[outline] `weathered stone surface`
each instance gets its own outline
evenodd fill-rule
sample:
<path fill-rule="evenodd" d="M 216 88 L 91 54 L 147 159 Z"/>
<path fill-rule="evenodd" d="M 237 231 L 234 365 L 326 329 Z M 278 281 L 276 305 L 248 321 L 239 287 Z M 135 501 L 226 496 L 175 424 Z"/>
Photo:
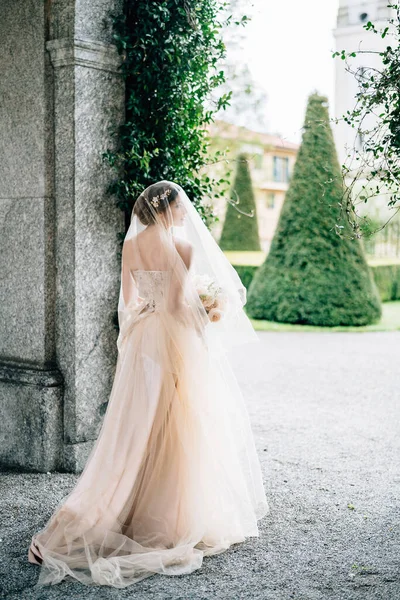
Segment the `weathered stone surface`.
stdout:
<path fill-rule="evenodd" d="M 94 444 L 94 440 L 90 440 L 90 441 L 65 445 L 64 454 L 64 469 L 69 472 L 80 472 L 83 468 L 87 461 Z"/>
<path fill-rule="evenodd" d="M 110 392 L 117 357 L 116 332 L 113 327 L 112 319 L 118 300 L 120 270 L 116 232 L 123 230 L 123 214 L 106 195 L 110 174 L 102 160 L 102 153 L 111 146 L 110 137 L 123 113 L 123 82 L 119 75 L 103 69 L 71 64 L 55 67 L 55 96 L 57 108 L 55 122 L 57 226 L 57 354 L 60 366 L 65 378 L 64 415 L 65 438 L 67 445 L 78 444 L 95 439 L 99 430 L 101 417 L 99 408 L 107 399 Z M 68 464 L 73 456 L 80 455 L 69 451 Z M 59 50 L 52 49 L 52 60 Z M 84 465 L 76 464 L 78 470 Z"/>
<path fill-rule="evenodd" d="M 89 38 L 108 43 L 112 41 L 111 32 L 111 13 L 118 14 L 122 11 L 122 0 L 76 0 L 75 37 L 79 38 L 82 37 Z"/>
<path fill-rule="evenodd" d="M 45 21 L 43 3 L 31 1 L 16 3 L 5 0 L 1 3 L 0 36 L 0 226 L 1 230 L 0 243 L 1 268 L 0 291 L 1 318 L 0 323 L 0 355 L 12 359 L 45 362 L 51 360 L 54 355 L 54 229 L 54 165 L 52 147 L 53 135 L 52 118 L 52 73 L 48 58 L 44 52 Z"/>
<path fill-rule="evenodd" d="M 57 369 L 49 370 L 30 368 L 25 365 L 20 365 L 2 362 L 0 366 L 0 413 L 1 417 L 0 436 L 0 466 L 17 468 L 25 470 L 42 471 L 56 470 L 63 468 L 62 377 Z"/>
<path fill-rule="evenodd" d="M 24 451 L 36 436 L 32 458 L 26 458 L 26 467 L 42 469 L 44 465 L 57 465 L 65 450 L 64 464 L 75 471 L 81 468 L 100 427 L 102 406 L 107 401 L 111 389 L 117 354 L 116 335 L 112 322 L 118 299 L 120 270 L 117 233 L 124 230 L 123 215 L 106 192 L 112 173 L 102 160 L 102 153 L 114 145 L 112 136 L 124 114 L 124 84 L 118 69 L 120 58 L 112 44 L 110 10 L 121 10 L 122 1 L 56 0 L 50 2 L 1 0 L 0 39 L 1 102 L 0 113 L 0 249 L 2 276 L 0 282 L 0 359 L 7 363 L 8 374 L 13 370 L 13 383 L 1 385 L 2 414 L 6 423 L 2 459 L 4 464 L 23 465 Z M 57 385 L 49 388 L 39 383 L 29 387 L 22 381 L 20 365 L 41 371 L 58 367 L 62 377 Z M 25 437 L 14 463 L 11 457 L 17 442 L 11 437 L 20 430 Z M 50 433 L 61 413 L 63 426 L 62 435 Z"/>
<path fill-rule="evenodd" d="M 44 3 L 33 0 L 18 2 L 11 0 L 1 0 L 0 34 L 0 178 L 0 197 L 34 199 L 52 195 L 53 166 L 51 149 L 48 142 L 52 134 L 52 119 L 48 117 L 51 110 L 51 89 L 46 85 L 48 60 L 44 50 L 45 23 L 44 10 Z"/>
<path fill-rule="evenodd" d="M 53 360 L 54 352 L 54 244 L 54 198 L 34 198 L 4 199 L 0 200 L 0 222 L 1 226 L 0 247 L 1 264 L 0 295 L 1 316 L 0 321 L 0 356 L 10 359 L 42 363 Z"/>

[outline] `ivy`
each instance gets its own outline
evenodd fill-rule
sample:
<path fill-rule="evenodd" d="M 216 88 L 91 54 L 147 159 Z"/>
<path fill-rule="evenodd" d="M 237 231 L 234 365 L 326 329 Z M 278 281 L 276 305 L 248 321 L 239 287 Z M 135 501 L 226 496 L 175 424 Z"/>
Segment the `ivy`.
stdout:
<path fill-rule="evenodd" d="M 344 50 L 333 54 L 334 58 L 338 57 L 346 62 L 346 70 L 354 76 L 359 87 L 354 108 L 340 117 L 351 127 L 356 130 L 357 138 L 362 141 L 361 149 L 353 148 L 342 168 L 343 176 L 350 182 L 346 189 L 342 204 L 357 238 L 372 233 L 370 219 L 364 216 L 361 220 L 356 210 L 357 203 L 366 203 L 372 198 L 383 194 L 387 195 L 387 206 L 394 210 L 393 218 L 400 208 L 400 39 L 400 5 L 388 3 L 387 7 L 395 10 L 396 16 L 388 20 L 388 25 L 380 30 L 370 21 L 364 25 L 364 29 L 384 39 L 391 38 L 392 42 L 381 52 L 359 50 L 348 52 Z M 360 54 L 378 54 L 381 58 L 381 68 L 352 67 L 352 59 Z"/>
<path fill-rule="evenodd" d="M 229 105 L 231 91 L 213 100 L 211 93 L 225 81 L 225 76 L 219 65 L 226 52 L 221 33 L 227 22 L 221 16 L 229 3 L 213 0 L 125 0 L 123 15 L 113 15 L 113 37 L 119 53 L 122 57 L 121 71 L 125 81 L 125 121 L 118 131 L 118 149 L 104 153 L 103 157 L 116 172 L 109 191 L 117 198 L 117 204 L 125 213 L 127 227 L 134 201 L 145 187 L 161 179 L 173 180 L 183 187 L 207 225 L 217 220 L 211 202 L 203 202 L 205 198 L 224 196 L 230 181 L 223 179 L 215 180 L 207 174 L 208 164 L 224 159 L 224 152 L 217 151 L 210 157 L 207 125 L 213 121 L 213 114 Z"/>

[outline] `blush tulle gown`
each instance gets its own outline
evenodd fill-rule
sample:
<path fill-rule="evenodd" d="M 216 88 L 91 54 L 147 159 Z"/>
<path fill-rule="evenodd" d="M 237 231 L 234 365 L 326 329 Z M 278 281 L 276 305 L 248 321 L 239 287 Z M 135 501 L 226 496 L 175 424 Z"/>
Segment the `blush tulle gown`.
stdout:
<path fill-rule="evenodd" d="M 263 485 L 260 465 L 244 400 L 226 355 L 211 355 L 205 341 L 196 331 L 174 321 L 169 313 L 163 310 L 163 289 L 168 281 L 169 271 L 136 270 L 131 273 L 135 277 L 143 302 L 131 314 L 129 329 L 119 353 L 112 390 L 101 430 L 84 469 L 71 493 L 62 500 L 43 529 L 33 536 L 28 555 L 29 561 L 41 565 L 38 584 L 54 584 L 70 577 L 88 585 L 106 585 L 122 588 L 154 574 L 177 575 L 190 573 L 202 566 L 203 557 L 220 553 L 249 536 L 259 536 L 257 521 L 269 512 Z"/>

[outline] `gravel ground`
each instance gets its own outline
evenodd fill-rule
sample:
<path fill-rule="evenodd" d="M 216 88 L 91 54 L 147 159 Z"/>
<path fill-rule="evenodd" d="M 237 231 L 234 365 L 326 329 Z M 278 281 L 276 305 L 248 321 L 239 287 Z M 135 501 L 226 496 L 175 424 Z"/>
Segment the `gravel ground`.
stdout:
<path fill-rule="evenodd" d="M 32 534 L 43 526 L 57 503 L 73 487 L 75 476 L 68 474 L 28 474 L 4 473 L 1 479 L 0 509 L 2 517 L 0 578 L 4 597 L 17 600 L 131 598 L 149 600 L 260 600 L 400 600 L 400 492 L 399 379 L 397 363 L 400 333 L 289 333 L 259 332 L 261 343 L 244 348 L 232 360 L 246 399 L 264 475 L 265 486 L 271 513 L 260 521 L 260 537 L 249 538 L 220 555 L 204 558 L 202 568 L 189 575 L 170 577 L 155 575 L 123 590 L 64 581 L 54 586 L 35 588 L 39 568 L 27 562 L 27 550 Z"/>

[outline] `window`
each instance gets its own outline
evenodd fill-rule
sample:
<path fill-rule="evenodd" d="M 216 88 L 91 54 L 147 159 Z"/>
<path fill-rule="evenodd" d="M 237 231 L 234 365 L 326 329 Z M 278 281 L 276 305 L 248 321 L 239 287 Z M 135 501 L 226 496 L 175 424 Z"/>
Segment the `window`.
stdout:
<path fill-rule="evenodd" d="M 267 192 L 266 197 L 266 207 L 269 209 L 273 209 L 275 206 L 275 194 L 272 192 Z"/>
<path fill-rule="evenodd" d="M 273 180 L 276 182 L 289 182 L 289 158 L 285 157 L 273 156 Z"/>
<path fill-rule="evenodd" d="M 361 22 L 365 22 L 368 18 L 368 14 L 364 12 L 360 14 L 360 20 Z"/>

